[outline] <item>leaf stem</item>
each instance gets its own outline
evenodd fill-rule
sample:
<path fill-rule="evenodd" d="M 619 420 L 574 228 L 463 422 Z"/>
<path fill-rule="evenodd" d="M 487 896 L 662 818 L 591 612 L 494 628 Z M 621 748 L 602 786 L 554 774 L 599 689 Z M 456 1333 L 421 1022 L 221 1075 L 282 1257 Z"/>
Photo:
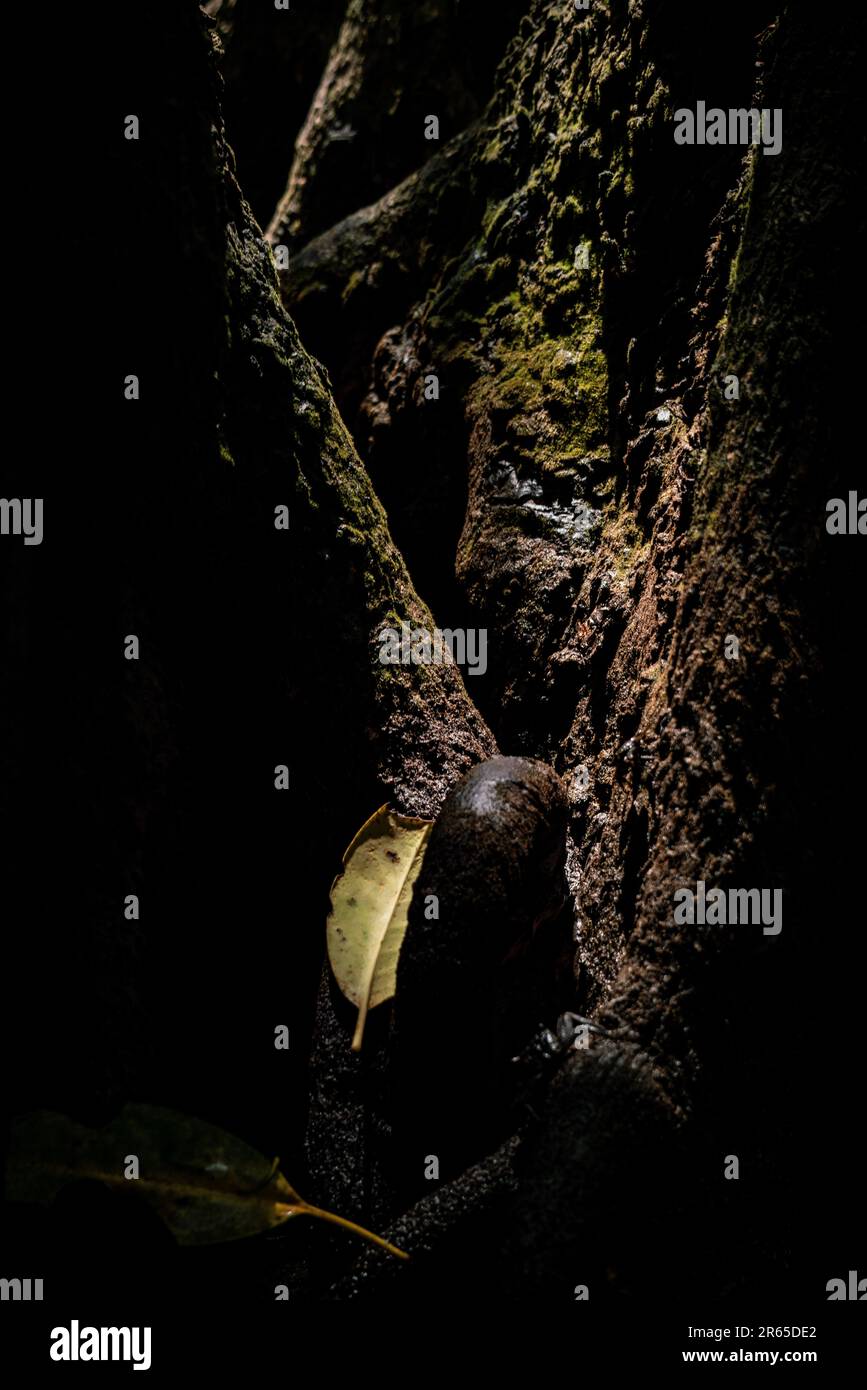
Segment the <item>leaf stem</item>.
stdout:
<path fill-rule="evenodd" d="M 352 1052 L 357 1052 L 361 1051 L 364 1030 L 368 1009 L 370 993 L 370 981 L 359 1008 L 358 1016 L 354 1035 L 351 1046 Z"/>
<path fill-rule="evenodd" d="M 297 1213 L 310 1215 L 338 1225 L 371 1242 L 383 1248 L 396 1257 L 405 1260 L 410 1258 L 408 1254 L 381 1237 L 361 1226 L 347 1219 L 326 1210 L 315 1207 L 303 1202 L 296 1208 Z"/>

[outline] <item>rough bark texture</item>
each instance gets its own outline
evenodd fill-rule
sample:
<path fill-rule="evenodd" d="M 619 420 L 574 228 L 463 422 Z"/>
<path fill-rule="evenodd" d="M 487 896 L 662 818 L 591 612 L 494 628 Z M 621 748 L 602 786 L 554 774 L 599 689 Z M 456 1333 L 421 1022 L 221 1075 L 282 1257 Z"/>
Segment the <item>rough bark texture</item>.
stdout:
<path fill-rule="evenodd" d="M 577 905 L 576 1006 L 596 1012 L 618 1037 L 571 1059 L 541 1131 L 525 1143 L 526 1184 L 501 1247 L 507 1284 L 555 1285 L 580 1258 L 599 1271 L 610 1234 L 619 1155 L 636 1152 L 640 1114 L 663 1150 L 679 1125 L 699 1147 L 736 1122 L 723 1094 L 756 1052 L 779 1080 L 786 1071 L 787 1017 L 803 1004 L 814 962 L 809 940 L 830 863 L 845 864 L 846 819 L 817 828 L 813 805 L 837 805 L 837 775 L 817 765 L 812 732 L 826 682 L 847 709 L 839 659 L 856 619 L 853 556 L 828 547 L 823 502 L 851 486 L 851 434 L 847 418 L 827 409 L 851 369 L 831 347 L 845 324 L 845 273 L 855 245 L 846 202 L 856 156 L 845 113 L 854 77 L 855 29 L 832 20 L 815 54 L 808 21 L 794 12 L 697 17 L 682 8 L 616 4 L 586 17 L 539 0 L 508 53 L 486 115 L 404 183 L 303 248 L 282 279 L 284 299 L 329 369 L 403 553 L 440 616 L 487 624 L 494 637 L 489 680 L 473 691 L 504 749 L 550 757 L 564 773 L 586 765 L 590 785 L 574 789 L 570 874 Z M 672 892 L 697 882 L 783 887 L 787 928 L 778 942 L 744 928 L 708 931 L 672 926 Z M 783 107 L 786 131 L 782 156 L 674 146 L 671 113 L 701 95 L 709 104 Z M 796 1173 L 782 1161 L 785 1101 L 769 1103 L 772 1156 L 759 1162 L 761 1184 L 781 1184 L 769 1208 L 782 1223 Z M 442 573 L 442 540 L 453 531 L 465 458 L 469 501 L 456 553 L 456 587 Z M 630 1215 L 665 1206 L 646 1171 L 634 1186 Z M 687 1207 L 708 1197 L 693 1175 L 674 1227 L 689 1247 Z M 740 1122 L 757 1146 L 763 1100 L 753 1095 Z M 629 1288 L 644 1276 L 614 1261 L 605 1283 Z M 440 401 L 422 400 L 423 377 L 439 374 Z M 740 375 L 740 400 L 724 400 L 723 377 Z M 727 636 L 739 637 L 739 659 L 725 658 Z M 774 980 L 786 980 L 789 998 L 775 998 Z"/>
<path fill-rule="evenodd" d="M 77 932 L 51 935 L 53 974 L 18 1040 L 31 1066 L 15 1083 L 14 1108 L 48 1104 L 92 1120 L 131 1096 L 203 1114 L 282 1158 L 293 1180 L 356 1219 L 382 1217 L 417 1258 L 401 1267 L 335 1233 L 307 1231 L 183 1269 L 272 1297 L 276 1270 L 297 1297 L 564 1297 L 588 1282 L 601 1300 L 674 1295 L 690 1277 L 710 1296 L 799 1292 L 854 1264 L 846 1205 L 854 1186 L 848 1073 L 833 1058 L 855 1047 L 859 979 L 851 964 L 857 826 L 843 808 L 865 773 L 848 662 L 861 616 L 857 540 L 826 535 L 825 501 L 863 486 L 863 453 L 852 416 L 857 360 L 842 350 L 859 232 L 850 205 L 858 145 L 847 107 L 859 76 L 854 22 L 762 4 L 750 14 L 614 0 L 585 14 L 558 0 L 532 0 L 496 77 L 445 62 L 460 43 L 463 6 L 351 3 L 298 144 L 277 233 L 298 250 L 279 288 L 271 253 L 240 190 L 222 123 L 214 27 L 191 0 L 99 17 L 99 50 L 126 55 L 116 110 L 142 110 L 149 138 L 110 155 L 115 220 L 134 242 L 102 246 L 94 272 L 126 309 L 103 365 L 141 374 L 142 401 L 109 417 L 126 458 L 121 525 L 111 484 L 114 454 L 77 475 L 67 491 L 60 589 L 20 551 L 13 555 L 5 615 L 24 678 L 8 677 L 12 742 L 33 752 L 11 775 L 24 865 L 43 833 L 45 785 L 64 835 L 53 868 L 76 907 Z M 372 1020 L 364 1059 L 349 1054 L 350 1013 L 320 970 L 328 884 L 355 829 L 380 801 L 433 818 L 460 776 L 500 748 L 549 762 L 567 783 L 574 967 L 562 1004 L 595 1020 L 589 1047 L 545 1056 L 505 1145 L 405 1212 L 381 1173 L 389 1150 L 387 1009 Z M 467 690 L 454 666 L 382 667 L 376 634 L 401 621 L 488 629 L 490 670 Z M 672 111 L 695 102 L 783 108 L 783 153 L 674 146 Z M 696 883 L 783 888 L 784 929 L 676 927 L 672 893 Z M 435 1023 L 415 1044 L 429 1069 L 440 1032 L 453 1056 L 465 1021 L 420 974 L 416 1009 Z M 799 1211 L 804 1131 L 823 1136 L 809 1163 L 827 1205 Z M 425 149 L 419 103 L 443 108 L 442 141 Z M 36 978 L 45 940 L 21 939 L 18 978 Z M 119 937 L 119 902 L 140 890 L 147 913 Z M 288 1066 L 271 1043 L 275 1023 L 289 1022 L 295 1044 Z M 727 1153 L 740 1153 L 748 1183 L 722 1182 Z M 141 662 L 122 663 L 124 633 L 141 635 Z M 40 1031 L 47 1013 L 67 1046 L 60 1057 Z M 238 939 L 209 937 L 215 905 Z M 290 795 L 272 790 L 279 763 L 290 766 Z M 726 374 L 740 376 L 740 399 L 723 398 Z M 279 504 L 291 508 L 288 534 L 272 524 Z M 423 398 L 427 374 L 439 377 L 439 400 Z M 305 1071 L 318 980 L 311 1077 Z"/>
<path fill-rule="evenodd" d="M 527 0 L 505 0 L 493 7 L 480 0 L 422 0 L 409 6 L 401 0 L 350 0 L 345 18 L 297 144 L 288 183 L 268 229 L 269 241 L 294 249 L 363 204 L 370 203 L 424 161 L 437 145 L 425 137 L 426 121 L 432 115 L 439 123 L 439 139 L 450 139 L 479 113 L 505 43 L 527 5 Z"/>
<path fill-rule="evenodd" d="M 150 1099 L 212 1119 L 281 1158 L 301 1188 L 309 1038 L 322 954 L 328 887 L 357 826 L 386 799 L 408 813 L 434 818 L 452 782 L 497 749 L 452 663 L 423 670 L 379 664 L 381 625 L 432 622 L 389 535 L 384 514 L 333 402 L 326 374 L 304 349 L 280 302 L 272 256 L 236 183 L 232 151 L 223 138 L 214 31 L 193 1 L 173 2 L 91 18 L 93 56 L 107 48 L 118 55 L 113 111 L 140 111 L 144 138 L 136 144 L 106 138 L 113 217 L 131 236 L 97 249 L 83 237 L 67 310 L 83 322 L 93 284 L 124 310 L 99 365 L 111 381 L 131 363 L 142 382 L 140 401 L 104 404 L 105 453 L 51 491 L 64 524 L 54 534 L 51 566 L 33 566 L 33 550 L 8 550 L 7 628 L 16 662 L 10 680 L 9 805 L 16 807 L 15 846 L 34 896 L 18 905 L 27 920 L 54 922 L 50 885 L 64 883 L 76 925 L 17 935 L 9 978 L 36 981 L 46 952 L 54 963 L 35 1010 L 23 996 L 16 1044 L 28 1063 L 10 1082 L 12 1111 L 47 1105 L 99 1123 L 129 1098 Z M 70 1247 L 46 1225 L 47 1265 L 90 1247 L 96 1269 L 104 1255 L 89 1207 Z M 93 387 L 75 361 L 67 388 L 82 429 Z M 132 891 L 142 898 L 141 922 L 123 922 L 123 897 Z M 293 1040 L 288 1059 L 273 1047 L 274 1026 L 288 1022 Z M 216 1265 L 228 1279 L 248 1277 L 229 1252 Z M 35 857 L 53 832 L 50 884 Z M 140 661 L 122 659 L 126 633 L 140 637 Z M 290 767 L 290 792 L 274 790 L 278 764 Z M 289 505 L 290 531 L 275 530 L 275 507 Z M 42 788 L 58 786 L 48 826 Z M 117 486 L 117 440 L 122 441 L 123 481 Z M 56 670 L 69 673 L 59 701 Z M 112 1214 L 101 1237 L 114 1244 Z"/>

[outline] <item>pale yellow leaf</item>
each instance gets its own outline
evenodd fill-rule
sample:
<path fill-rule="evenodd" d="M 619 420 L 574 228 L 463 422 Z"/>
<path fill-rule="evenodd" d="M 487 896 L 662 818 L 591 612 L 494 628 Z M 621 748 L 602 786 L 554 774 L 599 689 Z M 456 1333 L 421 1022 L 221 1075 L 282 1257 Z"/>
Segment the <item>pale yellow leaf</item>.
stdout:
<path fill-rule="evenodd" d="M 392 998 L 395 992 L 398 955 L 405 934 L 412 891 L 419 872 L 432 822 L 403 816 L 383 806 L 361 828 L 344 856 L 344 871 L 335 880 L 331 890 L 331 908 L 327 925 L 327 944 L 330 963 L 341 991 L 360 1010 L 352 1046 L 359 1051 L 368 1010 Z"/>

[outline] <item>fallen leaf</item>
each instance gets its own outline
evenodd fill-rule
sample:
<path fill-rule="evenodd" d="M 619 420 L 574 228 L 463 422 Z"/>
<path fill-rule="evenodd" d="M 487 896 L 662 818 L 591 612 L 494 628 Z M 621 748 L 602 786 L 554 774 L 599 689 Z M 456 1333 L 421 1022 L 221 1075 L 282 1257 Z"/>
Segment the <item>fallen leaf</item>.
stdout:
<path fill-rule="evenodd" d="M 405 1253 L 355 1223 L 305 1203 L 273 1163 L 244 1142 L 214 1126 L 165 1108 L 130 1103 L 106 1126 L 93 1130 L 63 1115 L 46 1111 L 31 1112 L 12 1121 L 6 1175 L 7 1199 L 18 1202 L 51 1202 L 62 1188 L 78 1180 L 100 1181 L 118 1192 L 142 1198 L 159 1214 L 180 1245 L 199 1245 L 243 1238 L 280 1226 L 292 1216 L 307 1215 L 338 1224 L 406 1259 Z M 125 1177 L 129 1156 L 137 1157 L 139 1178 Z"/>
<path fill-rule="evenodd" d="M 331 908 L 326 929 L 329 960 L 340 990 L 360 1010 L 351 1048 L 360 1050 L 368 1011 L 395 995 L 397 960 L 406 929 L 409 905 L 433 822 L 402 816 L 383 805 L 360 829 L 343 857 L 343 870 L 331 887 Z"/>

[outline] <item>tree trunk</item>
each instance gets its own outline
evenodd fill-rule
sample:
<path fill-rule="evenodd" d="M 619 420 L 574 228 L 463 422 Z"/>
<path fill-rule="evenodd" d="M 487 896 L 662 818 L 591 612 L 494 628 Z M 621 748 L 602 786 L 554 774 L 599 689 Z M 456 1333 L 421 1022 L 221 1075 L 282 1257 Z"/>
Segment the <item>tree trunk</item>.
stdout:
<path fill-rule="evenodd" d="M 415 1257 L 409 1266 L 309 1230 L 243 1264 L 218 1253 L 215 1278 L 327 1298 L 566 1297 L 586 1284 L 594 1301 L 681 1297 L 689 1280 L 709 1299 L 773 1294 L 823 1301 L 826 1279 L 852 1267 L 854 1051 L 858 1039 L 857 828 L 845 800 L 866 772 L 849 663 L 860 619 L 861 539 L 828 534 L 827 503 L 859 489 L 855 355 L 844 348 L 859 232 L 849 197 L 859 141 L 848 111 L 858 74 L 855 22 L 762 4 L 750 17 L 685 5 L 518 3 L 497 7 L 352 1 L 296 23 L 291 56 L 274 39 L 284 15 L 177 0 L 82 21 L 82 48 L 117 54 L 116 108 L 141 114 L 141 140 L 111 139 L 112 242 L 89 252 L 92 277 L 70 290 L 72 321 L 86 318 L 98 282 L 112 342 L 67 383 L 78 420 L 94 384 L 139 374 L 141 400 L 112 396 L 94 463 L 56 493 L 62 586 L 11 551 L 5 621 L 24 676 L 6 677 L 12 744 L 34 750 L 26 767 L 7 752 L 22 858 L 38 885 L 44 785 L 57 779 L 55 877 L 70 886 L 78 925 L 20 943 L 17 978 L 35 980 L 47 944 L 55 969 L 22 1027 L 28 1070 L 14 1084 L 13 1110 L 49 1104 L 92 1121 L 142 1097 L 210 1118 L 281 1158 L 291 1179 L 354 1219 L 381 1219 Z M 552 764 L 568 793 L 569 1009 L 594 1023 L 586 1046 L 554 1055 L 501 1146 L 407 1211 L 388 1186 L 388 1005 L 363 1061 L 350 1054 L 351 1020 L 321 964 L 328 887 L 354 831 L 381 802 L 433 819 L 459 777 L 498 748 Z M 488 671 L 464 682 L 456 665 L 382 666 L 379 632 L 403 624 L 486 630 Z M 676 144 L 673 113 L 695 105 L 782 110 L 782 148 Z M 782 891 L 781 931 L 679 921 L 675 894 L 697 886 Z M 431 989 L 429 1048 L 459 1024 Z M 124 893 L 141 893 L 142 922 L 117 930 Z M 37 885 L 34 921 L 52 921 L 51 893 Z M 41 1036 L 46 1012 L 65 1041 L 62 1057 Z M 276 1023 L 293 1037 L 288 1063 L 271 1046 Z M 799 1200 L 806 1162 L 824 1204 Z M 123 662 L 124 634 L 140 635 L 141 660 Z M 725 1181 L 728 1157 L 739 1157 L 741 1181 Z M 278 275 L 271 248 L 293 252 Z"/>

